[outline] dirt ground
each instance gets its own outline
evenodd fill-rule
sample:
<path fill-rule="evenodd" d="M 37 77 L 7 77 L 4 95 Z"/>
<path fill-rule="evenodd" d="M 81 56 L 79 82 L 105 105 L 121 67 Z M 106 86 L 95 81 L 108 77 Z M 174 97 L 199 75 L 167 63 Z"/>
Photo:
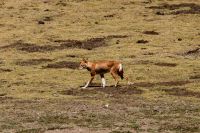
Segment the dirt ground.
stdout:
<path fill-rule="evenodd" d="M 22 0 L 18 1 L 14 0 L 0 0 L 0 37 L 0 132 L 9 133 L 139 133 L 155 132 L 164 133 L 185 133 L 200 132 L 200 42 L 200 2 L 196 0 L 108 0 Z M 93 83 L 86 89 L 81 88 L 90 79 L 90 74 L 85 70 L 78 70 L 79 64 L 83 57 L 92 60 L 118 60 L 122 62 L 125 76 L 130 82 L 129 86 L 125 80 L 120 81 L 119 87 L 114 87 L 114 81 L 109 73 L 105 75 L 107 86 L 102 89 L 100 76 L 96 76 Z"/>

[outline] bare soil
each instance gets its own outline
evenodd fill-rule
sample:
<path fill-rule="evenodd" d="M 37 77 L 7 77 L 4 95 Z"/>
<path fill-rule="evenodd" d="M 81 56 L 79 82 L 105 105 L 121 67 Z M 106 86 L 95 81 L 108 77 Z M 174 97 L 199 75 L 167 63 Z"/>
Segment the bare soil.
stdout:
<path fill-rule="evenodd" d="M 14 48 L 21 51 L 30 52 L 39 52 L 52 51 L 56 49 L 58 47 L 56 46 L 47 45 L 39 46 L 35 44 L 32 44 L 20 42 L 15 42 L 17 43 L 13 43 L 13 44 L 1 47 L 2 49 L 13 48 Z"/>
<path fill-rule="evenodd" d="M 137 43 L 144 44 L 148 43 L 150 41 L 145 40 L 141 39 L 143 40 L 138 40 Z"/>
<path fill-rule="evenodd" d="M 92 38 L 82 41 L 74 40 L 55 40 L 55 42 L 57 42 L 61 43 L 60 46 L 61 50 L 63 48 L 75 48 L 86 49 L 91 50 L 95 48 L 100 47 L 107 46 L 106 41 L 109 41 L 110 39 L 117 38 L 125 38 L 129 36 L 123 35 L 111 35 L 106 37 Z"/>
<path fill-rule="evenodd" d="M 120 97 L 124 95 L 143 94 L 143 90 L 137 89 L 136 87 L 132 86 L 120 86 L 116 87 L 112 86 L 107 86 L 106 88 L 98 87 L 100 86 L 93 87 L 95 86 L 89 86 L 88 89 L 80 89 L 74 88 L 76 89 L 69 89 L 64 91 L 58 92 L 61 94 L 65 95 L 82 96 L 88 96 L 95 95 L 100 93 L 101 94 L 108 94 L 110 96 L 120 96 Z"/>
<path fill-rule="evenodd" d="M 147 8 L 153 9 L 157 9 L 161 10 L 165 9 L 170 10 L 170 13 L 167 13 L 168 14 L 178 15 L 181 14 L 200 14 L 200 5 L 193 3 L 183 3 L 179 4 L 163 4 L 159 6 L 151 6 Z M 158 12 L 155 14 L 160 15 L 162 15 L 167 14 L 165 13 Z M 190 8 L 188 9 L 181 9 L 183 8 Z"/>
<path fill-rule="evenodd" d="M 107 18 L 111 18 L 115 16 L 115 14 L 108 14 L 110 15 L 106 15 L 103 17 Z"/>
<path fill-rule="evenodd" d="M 11 72 L 13 70 L 5 68 L 0 68 L 0 72 Z"/>
<path fill-rule="evenodd" d="M 106 46 L 106 39 L 104 38 L 92 38 L 84 41 L 70 40 L 61 40 L 63 41 L 58 40 L 61 42 L 60 47 L 61 48 L 75 48 L 86 49 L 90 50 L 94 48 L 105 46 Z M 56 42 L 58 42 L 57 40 Z"/>
<path fill-rule="evenodd" d="M 199 56 L 200 54 L 200 48 L 196 48 L 191 50 L 190 50 L 184 53 L 186 54 L 183 55 L 190 56 Z"/>
<path fill-rule="evenodd" d="M 74 55 L 70 54 L 72 55 L 66 55 L 66 57 L 75 58 L 79 56 Z"/>
<path fill-rule="evenodd" d="M 199 48 L 200 34 L 199 24 L 200 20 L 200 2 L 193 0 L 108 0 L 20 0 L 16 2 L 15 0 L 0 0 L 0 72 L 0 132 L 11 133 L 41 133 L 45 132 L 50 133 L 94 133 L 151 133 L 176 132 L 185 133 L 200 132 L 200 81 L 200 61 L 199 63 L 200 52 Z M 131 85 L 127 85 L 126 81 L 120 81 L 120 87 L 109 86 L 102 88 L 99 82 L 93 84 L 86 89 L 82 89 L 80 85 L 89 78 L 88 72 L 76 70 L 79 65 L 80 57 L 87 57 L 92 60 L 120 60 L 124 65 L 125 75 L 129 77 Z M 109 83 L 114 84 L 111 74 L 106 79 Z"/>
<path fill-rule="evenodd" d="M 51 59 L 42 58 L 40 59 L 33 59 L 22 61 L 20 61 L 16 62 L 16 65 L 24 66 L 37 65 L 44 63 L 54 61 Z"/>
<path fill-rule="evenodd" d="M 200 75 L 192 75 L 194 76 L 190 76 L 190 79 L 200 79 Z"/>
<path fill-rule="evenodd" d="M 156 63 L 152 61 L 146 60 L 141 60 L 136 62 L 139 64 L 142 64 L 147 65 L 145 64 L 150 64 L 162 67 L 175 67 L 179 64 L 174 63 L 162 62 L 156 62 Z M 143 55 L 154 55 L 154 53 L 146 53 Z"/>
<path fill-rule="evenodd" d="M 176 67 L 178 65 L 175 63 L 166 63 L 162 62 L 164 63 L 160 62 L 159 63 L 155 63 L 154 65 L 159 66 L 163 67 L 161 66 L 168 67 Z"/>
<path fill-rule="evenodd" d="M 6 96 L 0 96 L 0 103 L 2 103 L 7 100 L 14 99 L 12 97 Z"/>
<path fill-rule="evenodd" d="M 57 68 L 55 69 L 64 68 L 77 69 L 78 69 L 79 65 L 79 62 L 75 62 L 65 61 L 60 61 L 62 62 L 58 62 L 51 64 L 46 65 L 48 66 L 43 66 L 43 68 Z"/>
<path fill-rule="evenodd" d="M 191 83 L 191 81 L 167 81 L 163 82 L 157 82 L 153 83 L 145 82 L 133 83 L 134 86 L 139 87 L 154 87 L 159 85 L 160 86 L 178 86 L 185 85 Z"/>
<path fill-rule="evenodd" d="M 172 88 L 170 89 L 162 89 L 163 92 L 164 90 L 167 94 L 177 96 L 182 96 L 191 97 L 195 97 L 200 98 L 200 93 L 198 92 L 191 91 L 186 89 L 187 88 Z"/>
<path fill-rule="evenodd" d="M 144 31 L 143 34 L 152 35 L 159 35 L 159 33 L 155 31 Z"/>
<path fill-rule="evenodd" d="M 100 47 L 107 46 L 107 43 L 105 43 L 111 39 L 116 38 L 125 38 L 129 36 L 125 35 L 109 35 L 111 36 L 104 37 L 100 37 L 87 39 L 82 41 L 76 40 L 57 40 L 53 41 L 57 44 L 53 45 L 39 45 L 27 43 L 22 43 L 24 42 L 19 41 L 10 45 L 0 47 L 1 49 L 14 48 L 21 51 L 30 52 L 45 52 L 49 51 L 60 50 L 69 48 L 73 48 L 84 49 L 91 50 L 95 48 Z"/>

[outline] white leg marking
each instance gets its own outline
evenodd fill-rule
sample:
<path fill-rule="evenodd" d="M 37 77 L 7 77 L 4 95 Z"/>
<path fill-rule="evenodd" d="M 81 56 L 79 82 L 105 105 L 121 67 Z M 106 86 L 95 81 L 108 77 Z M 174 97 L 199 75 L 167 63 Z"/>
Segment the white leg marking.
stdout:
<path fill-rule="evenodd" d="M 83 89 L 87 88 L 90 83 L 90 82 L 89 80 L 83 88 L 82 86 Z"/>
<path fill-rule="evenodd" d="M 117 87 L 119 82 L 118 80 L 115 85 L 115 87 Z"/>
<path fill-rule="evenodd" d="M 105 78 L 102 78 L 102 85 L 104 89 L 106 85 L 106 83 Z"/>
<path fill-rule="evenodd" d="M 122 71 L 123 67 L 122 68 L 122 64 L 119 64 L 119 71 Z"/>
<path fill-rule="evenodd" d="M 115 87 L 117 87 L 117 84 L 115 84 Z"/>

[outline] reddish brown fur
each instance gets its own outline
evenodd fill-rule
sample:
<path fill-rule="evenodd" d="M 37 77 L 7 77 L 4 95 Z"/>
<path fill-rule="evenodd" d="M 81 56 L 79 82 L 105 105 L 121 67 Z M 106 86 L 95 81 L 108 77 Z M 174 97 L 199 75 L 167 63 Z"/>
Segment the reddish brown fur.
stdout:
<path fill-rule="evenodd" d="M 88 86 L 91 83 L 94 78 L 95 75 L 98 74 L 102 77 L 100 78 L 104 78 L 104 74 L 109 73 L 111 73 L 112 77 L 114 78 L 116 82 L 115 86 L 117 86 L 117 85 L 119 81 L 118 80 L 118 76 L 120 76 L 122 80 L 123 78 L 123 70 L 122 68 L 120 72 L 119 68 L 121 63 L 117 61 L 101 61 L 91 62 L 84 59 L 83 59 L 80 64 L 80 67 L 78 68 L 82 69 L 84 68 L 88 70 L 89 72 L 90 70 L 91 78 L 89 82 L 88 81 Z M 86 84 L 85 89 L 87 86 Z"/>

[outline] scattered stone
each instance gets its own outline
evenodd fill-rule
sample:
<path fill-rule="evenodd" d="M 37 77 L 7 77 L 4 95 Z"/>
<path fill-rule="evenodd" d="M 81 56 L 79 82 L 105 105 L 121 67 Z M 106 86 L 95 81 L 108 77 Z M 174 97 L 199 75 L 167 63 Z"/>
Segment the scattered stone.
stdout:
<path fill-rule="evenodd" d="M 109 107 L 109 104 L 105 104 L 104 107 L 107 108 Z"/>

